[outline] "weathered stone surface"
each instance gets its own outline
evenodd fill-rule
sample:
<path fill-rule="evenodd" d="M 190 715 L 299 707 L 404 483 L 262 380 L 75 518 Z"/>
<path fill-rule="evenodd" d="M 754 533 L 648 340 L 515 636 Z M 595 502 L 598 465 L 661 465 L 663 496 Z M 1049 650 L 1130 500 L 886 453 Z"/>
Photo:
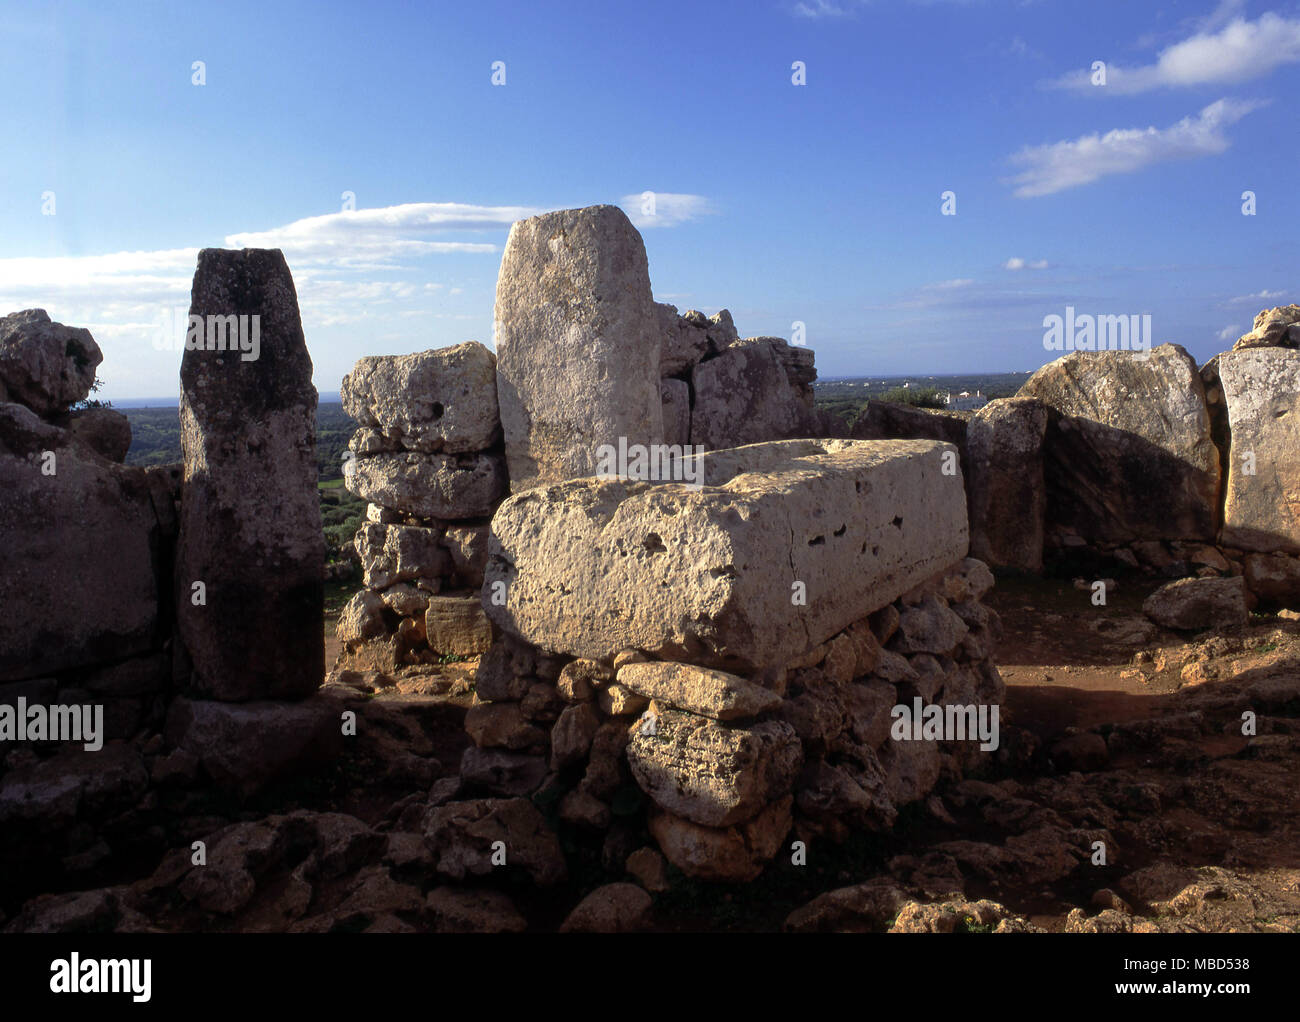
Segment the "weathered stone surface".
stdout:
<path fill-rule="evenodd" d="M 566 708 L 561 714 L 551 732 L 551 767 L 557 771 L 586 759 L 601 724 L 600 717 L 591 703 L 585 702 Z"/>
<path fill-rule="evenodd" d="M 971 554 L 993 566 L 1035 574 L 1041 572 L 1047 498 L 1042 449 L 1048 421 L 1047 408 L 1035 400 L 1014 398 L 993 400 L 975 413 L 967 426 L 967 489 L 969 504 Z"/>
<path fill-rule="evenodd" d="M 855 439 L 871 440 L 892 439 L 932 439 L 954 444 L 962 454 L 964 466 L 970 416 L 939 409 L 928 409 L 896 402 L 871 400 L 852 425 L 851 436 Z"/>
<path fill-rule="evenodd" d="M 927 442 L 789 441 L 703 455 L 703 487 L 587 479 L 518 494 L 503 504 L 495 519 L 484 593 L 497 581 L 505 582 L 505 603 L 487 602 L 487 614 L 504 629 L 553 652 L 601 660 L 629 647 L 657 656 L 748 673 L 759 667 L 780 667 L 964 556 L 968 545 L 965 500 L 960 477 L 942 475 L 943 445 Z M 806 592 L 806 605 L 794 603 L 798 582 Z"/>
<path fill-rule="evenodd" d="M 789 793 L 802 765 L 802 749 L 794 728 L 784 722 L 770 721 L 747 728 L 728 727 L 708 719 L 668 709 L 658 713 L 653 735 L 638 727 L 628 740 L 627 753 L 629 766 L 640 787 L 663 809 L 704 826 L 723 827 L 755 816 L 763 807 Z"/>
<path fill-rule="evenodd" d="M 777 693 L 730 673 L 673 662 L 644 662 L 624 665 L 618 672 L 617 679 L 620 684 L 649 699 L 702 716 L 723 721 L 756 716 L 780 706 L 781 698 Z"/>
<path fill-rule="evenodd" d="M 352 493 L 373 503 L 422 517 L 454 520 L 489 517 L 508 489 L 504 461 L 498 454 L 429 454 L 417 452 L 396 452 L 361 456 L 351 461 L 344 474 L 345 487 Z"/>
<path fill-rule="evenodd" d="M 10 830 L 29 823 L 46 828 L 70 827 L 75 820 L 122 811 L 133 805 L 145 791 L 149 778 L 138 751 L 129 744 L 110 743 L 94 752 L 78 748 L 64 750 L 52 757 L 8 770 L 0 780 L 0 824 Z"/>
<path fill-rule="evenodd" d="M 0 549 L 4 550 L 5 613 L 0 614 L 0 682 L 32 677 L 76 666 L 112 661 L 143 652 L 159 641 L 159 591 L 167 550 L 153 490 L 145 470 L 113 464 L 73 442 L 70 433 L 41 422 L 31 410 L 13 403 L 0 405 Z"/>
<path fill-rule="evenodd" d="M 1220 468 L 1218 451 L 1212 440 L 1204 386 L 1194 361 L 1182 347 L 1165 343 L 1147 353 L 1118 351 L 1074 352 L 1038 370 L 1017 396 L 1037 399 L 1055 410 L 1047 429 L 1045 468 L 1049 524 L 1071 527 L 1085 539 L 1122 543 L 1147 539 L 1214 540 Z"/>
<path fill-rule="evenodd" d="M 547 773 L 547 762 L 545 756 L 498 749 L 488 749 L 472 746 L 463 753 L 459 768 L 461 778 L 467 787 L 481 789 L 490 794 L 508 797 L 528 796 L 540 787 Z"/>
<path fill-rule="evenodd" d="M 484 568 L 487 560 L 491 526 L 487 523 L 466 525 L 451 525 L 445 530 L 444 543 L 450 555 L 455 571 L 465 586 L 476 589 L 482 586 Z"/>
<path fill-rule="evenodd" d="M 910 900 L 891 877 L 877 877 L 860 884 L 828 891 L 792 912 L 786 919 L 783 927 L 785 931 L 799 933 L 829 932 L 844 933 L 881 933 L 887 930 L 900 909 Z"/>
<path fill-rule="evenodd" d="M 439 596 L 431 596 L 425 616 L 426 635 L 430 648 L 439 653 L 449 653 L 465 656 L 475 656 L 486 652 L 492 643 L 492 627 L 477 596 Z"/>
<path fill-rule="evenodd" d="M 604 205 L 556 212 L 516 222 L 507 240 L 496 291 L 497 389 L 511 485 L 516 492 L 540 484 L 593 474 L 599 445 L 619 443 L 648 445 L 663 442 L 663 420 L 659 386 L 660 319 L 652 298 L 646 258 L 641 238 L 620 208 Z"/>
<path fill-rule="evenodd" d="M 1226 403 L 1231 440 L 1221 543 L 1250 551 L 1300 553 L 1300 352 L 1277 347 L 1234 351 L 1218 357 L 1218 370 Z"/>
<path fill-rule="evenodd" d="M 545 746 L 547 734 L 524 718 L 518 703 L 483 703 L 479 702 L 470 707 L 465 716 L 464 729 L 479 748 L 504 748 L 517 751 Z"/>
<path fill-rule="evenodd" d="M 1245 559 L 1244 568 L 1246 585 L 1257 598 L 1269 604 L 1295 608 L 1300 606 L 1300 561 L 1293 557 L 1282 555 L 1249 554 Z"/>
<path fill-rule="evenodd" d="M 705 827 L 666 812 L 653 812 L 648 820 L 649 830 L 667 859 L 685 874 L 699 879 L 723 882 L 745 882 L 755 879 L 780 848 L 792 822 L 792 798 L 787 796 L 767 806 L 758 816 L 737 825 L 721 828 Z"/>
<path fill-rule="evenodd" d="M 0 317 L 0 402 L 15 402 L 29 408 L 39 416 L 48 417 L 66 411 L 69 406 L 86 398 L 95 380 L 96 368 L 102 362 L 103 354 L 88 330 L 52 322 L 43 309 L 30 309 Z"/>
<path fill-rule="evenodd" d="M 384 602 L 380 594 L 366 590 L 356 592 L 342 610 L 336 626 L 336 638 L 343 643 L 359 642 L 387 635 L 388 629 L 383 617 Z"/>
<path fill-rule="evenodd" d="M 486 875 L 498 868 L 521 868 L 538 884 L 548 887 L 565 879 L 567 871 L 559 842 L 538 810 L 526 798 L 486 799 L 452 803 L 430 810 L 425 819 L 424 832 L 426 843 L 435 856 L 436 871 L 458 880 L 470 875 Z M 505 861 L 503 866 L 493 865 L 496 842 L 504 843 Z"/>
<path fill-rule="evenodd" d="M 436 933 L 523 933 L 527 928 L 527 923 L 506 894 L 497 891 L 456 887 L 439 887 L 430 892 L 426 900 L 426 907 L 433 920 Z"/>
<path fill-rule="evenodd" d="M 190 751 L 217 785 L 234 788 L 246 795 L 288 774 L 314 769 L 329 763 L 343 751 L 341 716 L 343 708 L 338 701 L 320 694 L 299 702 L 252 702 L 237 704 L 180 698 L 171 704 L 164 733 L 169 745 Z"/>
<path fill-rule="evenodd" d="M 596 888 L 577 905 L 560 926 L 560 932 L 597 933 L 615 933 L 640 932 L 649 925 L 652 902 L 650 895 L 639 886 L 629 883 L 613 883 Z"/>
<path fill-rule="evenodd" d="M 679 315 L 676 306 L 664 303 L 656 303 L 661 341 L 660 358 L 660 374 L 665 378 L 677 376 L 687 372 L 697 363 L 710 354 L 716 353 L 709 340 L 707 327 Z"/>
<path fill-rule="evenodd" d="M 260 317 L 259 342 L 254 351 L 193 349 L 185 351 L 181 369 L 181 436 L 185 462 L 180 533 L 175 567 L 177 628 L 193 663 L 192 689 L 198 694 L 230 701 L 306 695 L 319 687 L 324 675 L 322 566 L 325 554 L 318 493 L 315 442 L 316 391 L 312 384 L 312 364 L 303 337 L 294 284 L 284 257 L 278 250 L 201 250 L 192 288 L 191 317 Z M 206 585 L 206 605 L 197 605 L 191 598 L 195 581 Z"/>
<path fill-rule="evenodd" d="M 1254 348 L 1267 347 L 1300 348 L 1300 305 L 1292 305 L 1272 308 L 1261 311 L 1255 318 L 1252 331 L 1236 341 L 1232 351 Z"/>
<path fill-rule="evenodd" d="M 131 446 L 132 434 L 129 419 L 121 413 L 109 408 L 92 407 L 75 411 L 68 416 L 67 427 L 72 436 L 108 460 L 123 464 Z"/>
<path fill-rule="evenodd" d="M 385 589 L 397 583 L 438 578 L 451 570 L 451 557 L 441 544 L 442 530 L 417 526 L 364 523 L 356 534 L 355 545 L 361 560 L 364 584 L 371 589 Z"/>
<path fill-rule="evenodd" d="M 661 381 L 661 395 L 664 425 L 664 443 L 670 445 L 687 445 L 690 441 L 691 414 L 689 385 L 685 381 L 676 379 L 666 379 Z"/>
<path fill-rule="evenodd" d="M 900 614 L 899 629 L 891 641 L 891 648 L 896 652 L 907 654 L 927 653 L 932 654 L 949 654 L 968 632 L 968 627 L 962 619 L 932 595 L 916 606 L 904 607 Z"/>
<path fill-rule="evenodd" d="M 471 453 L 489 449 L 501 438 L 496 389 L 495 355 L 482 344 L 472 341 L 453 346 L 402 356 L 370 356 L 360 359 L 341 383 L 341 398 L 345 411 L 360 424 L 374 428 L 386 438 L 408 450 L 451 453 Z"/>
<path fill-rule="evenodd" d="M 1143 603 L 1143 612 L 1159 625 L 1173 629 L 1192 630 L 1234 626 L 1244 624 L 1249 616 L 1245 598 L 1246 592 L 1244 579 L 1240 577 L 1228 578 L 1186 578 L 1169 583 L 1154 591 Z"/>
<path fill-rule="evenodd" d="M 785 352 L 793 349 L 779 338 L 759 338 L 731 347 L 721 355 L 697 365 L 691 374 L 694 397 L 690 429 L 692 443 L 715 449 L 814 435 L 818 427 L 811 401 L 791 384 L 783 362 Z"/>

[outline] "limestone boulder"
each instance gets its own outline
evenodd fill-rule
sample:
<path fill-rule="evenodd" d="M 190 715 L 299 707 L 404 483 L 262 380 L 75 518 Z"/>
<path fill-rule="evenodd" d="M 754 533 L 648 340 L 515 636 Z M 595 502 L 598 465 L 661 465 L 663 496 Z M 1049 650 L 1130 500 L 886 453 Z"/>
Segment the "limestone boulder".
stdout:
<path fill-rule="evenodd" d="M 96 408 L 75 410 L 68 417 L 67 427 L 74 438 L 110 461 L 124 463 L 132 442 L 132 433 L 129 419 L 121 413 L 108 408 Z"/>
<path fill-rule="evenodd" d="M 1087 540 L 1125 543 L 1137 540 L 1214 540 L 1220 470 L 1218 450 L 1213 442 L 1204 385 L 1193 358 L 1179 345 L 1165 344 L 1146 352 L 1116 351 L 1074 352 L 1038 370 L 1017 396 L 1036 399 L 1054 410 L 1047 428 L 1045 470 L 1049 524 L 1071 528 Z"/>
<path fill-rule="evenodd" d="M 1262 310 L 1255 318 L 1251 332 L 1241 337 L 1233 346 L 1233 351 L 1264 347 L 1300 348 L 1300 305 L 1293 305 Z"/>
<path fill-rule="evenodd" d="M 183 749 L 195 757 L 205 772 L 217 785 L 249 795 L 277 779 L 326 767 L 343 753 L 342 714 L 346 707 L 336 700 L 319 693 L 299 702 L 250 702 L 238 704 L 179 698 L 170 707 L 164 733 L 170 747 Z"/>
<path fill-rule="evenodd" d="M 753 817 L 769 804 L 790 793 L 803 762 L 802 748 L 794 728 L 782 721 L 768 721 L 748 728 L 730 727 L 709 719 L 669 709 L 658 712 L 654 729 L 636 727 L 627 745 L 628 764 L 639 785 L 662 809 L 706 827 L 724 827 Z"/>
<path fill-rule="evenodd" d="M 504 458 L 493 454 L 430 454 L 418 452 L 386 452 L 353 458 L 344 473 L 345 487 L 352 493 L 372 503 L 421 517 L 451 520 L 489 517 L 508 489 Z"/>
<path fill-rule="evenodd" d="M 465 656 L 475 656 L 485 653 L 492 644 L 493 635 L 491 624 L 484 612 L 477 594 L 448 594 L 431 596 L 425 615 L 425 625 L 428 644 L 435 652 Z"/>
<path fill-rule="evenodd" d="M 701 716 L 722 721 L 753 717 L 780 707 L 782 699 L 777 693 L 733 674 L 688 664 L 669 662 L 643 662 L 623 665 L 617 673 L 618 683 L 643 697 Z"/>
<path fill-rule="evenodd" d="M 1245 580 L 1241 577 L 1227 578 L 1185 578 L 1164 585 L 1147 597 L 1143 604 L 1143 611 L 1151 620 L 1164 627 L 1185 630 L 1195 630 L 1244 625 L 1249 616 L 1246 600 Z"/>
<path fill-rule="evenodd" d="M 488 875 L 496 870 L 523 869 L 537 885 L 550 886 L 565 880 L 567 870 L 558 839 L 536 807 L 525 798 L 483 799 L 450 803 L 430 810 L 424 820 L 424 840 L 434 856 L 435 868 L 439 873 L 457 880 L 470 876 Z"/>
<path fill-rule="evenodd" d="M 511 486 L 516 492 L 536 485 L 593 474 L 601 445 L 661 443 L 663 418 L 659 386 L 660 318 L 652 298 L 644 244 L 624 212 L 613 205 L 553 212 L 514 223 L 507 240 L 496 291 L 497 388 Z"/>
<path fill-rule="evenodd" d="M 483 593 L 486 613 L 504 630 L 554 653 L 606 661 L 622 649 L 639 649 L 659 659 L 685 661 L 744 674 L 785 664 L 964 557 L 968 546 L 965 501 L 960 475 L 942 474 L 944 445 L 925 441 L 864 442 L 807 440 L 772 443 L 703 455 L 701 488 L 681 483 L 644 483 L 607 479 L 578 480 L 513 496 L 496 513 Z"/>
<path fill-rule="evenodd" d="M 1229 352 L 1218 357 L 1218 371 L 1224 397 L 1231 439 L 1221 541 L 1224 545 L 1262 553 L 1278 551 L 1300 554 L 1300 352 L 1275 346 Z"/>
<path fill-rule="evenodd" d="M 1250 554 L 1245 557 L 1244 567 L 1246 584 L 1251 593 L 1266 604 L 1292 608 L 1300 608 L 1300 559 L 1282 554 Z"/>
<path fill-rule="evenodd" d="M 324 675 L 322 566 L 325 554 L 317 480 L 315 421 L 317 399 L 292 276 L 280 250 L 224 250 L 202 249 L 192 287 L 190 315 L 210 324 L 224 318 L 233 338 L 233 319 L 241 320 L 239 335 L 256 345 L 187 349 L 181 365 L 181 436 L 185 465 L 175 577 L 177 628 L 193 663 L 192 689 L 196 694 L 230 701 L 301 697 L 319 688 Z M 204 585 L 205 601 L 194 600 L 196 582 Z"/>
<path fill-rule="evenodd" d="M 730 346 L 722 355 L 698 364 L 692 372 L 692 388 L 694 395 L 691 420 L 691 443 L 715 449 L 814 435 L 818 431 L 819 423 L 809 395 L 792 385 L 785 360 L 799 357 L 789 353 L 796 351 L 779 338 L 756 338 Z"/>
<path fill-rule="evenodd" d="M 787 796 L 767 806 L 756 816 L 740 824 L 719 828 L 702 826 L 667 812 L 651 812 L 648 823 L 649 829 L 666 858 L 686 875 L 702 880 L 733 883 L 748 882 L 758 877 L 767 863 L 778 853 L 793 821 L 792 813 L 793 797 Z"/>
<path fill-rule="evenodd" d="M 976 412 L 967 425 L 967 485 L 972 555 L 996 567 L 1034 574 L 1041 572 L 1047 498 L 1042 449 L 1048 422 L 1047 407 L 1033 399 L 1011 398 L 993 400 Z"/>
<path fill-rule="evenodd" d="M 355 540 L 363 572 L 363 582 L 370 589 L 381 590 L 402 582 L 438 578 L 451 570 L 451 558 L 441 542 L 443 535 L 440 529 L 416 526 L 364 523 L 358 531 Z"/>
<path fill-rule="evenodd" d="M 145 470 L 111 463 L 74 441 L 70 433 L 43 422 L 24 405 L 0 403 L 0 546 L 4 551 L 5 613 L 0 614 L 0 682 L 32 678 L 78 666 L 115 661 L 145 652 L 160 641 L 160 593 L 169 549 L 160 515 L 171 517 L 170 500 L 152 484 Z"/>
<path fill-rule="evenodd" d="M 52 322 L 44 309 L 30 309 L 0 317 L 0 401 L 22 404 L 44 418 L 67 411 L 69 406 L 86 398 L 95 380 L 96 370 L 104 356 L 88 330 Z"/>
<path fill-rule="evenodd" d="M 500 421 L 497 402 L 495 355 L 482 344 L 472 341 L 453 346 L 401 356 L 371 356 L 360 359 L 342 381 L 341 394 L 344 410 L 361 425 L 374 428 L 382 436 L 408 450 L 449 453 L 470 453 L 489 449 L 500 440 Z"/>

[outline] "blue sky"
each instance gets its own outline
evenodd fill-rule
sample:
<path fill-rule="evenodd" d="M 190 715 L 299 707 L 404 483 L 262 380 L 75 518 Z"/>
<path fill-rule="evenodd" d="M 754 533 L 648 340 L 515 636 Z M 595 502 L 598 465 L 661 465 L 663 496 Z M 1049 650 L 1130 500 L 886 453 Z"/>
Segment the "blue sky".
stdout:
<path fill-rule="evenodd" d="M 1261 308 L 1300 300 L 1295 99 L 1300 93 L 1300 7 L 1296 3 L 931 0 L 591 3 L 16 3 L 0 0 L 0 138 L 0 313 L 40 305 L 57 320 L 90 327 L 105 352 L 103 397 L 175 397 L 180 353 L 154 344 L 169 310 L 186 311 L 196 249 L 208 246 L 281 246 L 294 273 L 319 390 L 334 391 L 357 357 L 491 339 L 494 283 L 510 221 L 537 211 L 620 202 L 643 230 L 656 298 L 682 308 L 731 309 L 742 335 L 789 335 L 800 320 L 822 376 L 1025 370 L 1044 364 L 1043 319 L 1072 305 L 1083 314 L 1151 314 L 1155 343 L 1180 342 L 1202 360 L 1230 346 Z M 641 216 L 639 196 L 656 193 L 656 217 Z M 941 215 L 942 192 L 955 192 L 957 216 Z M 1096 60 L 1107 62 L 1105 86 L 1089 81 Z M 1256 193 L 1257 215 L 1242 216 L 1244 191 Z M 804 61 L 807 85 L 792 84 L 793 62 Z M 505 62 L 505 85 L 492 85 L 494 61 Z M 206 84 L 193 85 L 193 62 L 203 61 Z"/>

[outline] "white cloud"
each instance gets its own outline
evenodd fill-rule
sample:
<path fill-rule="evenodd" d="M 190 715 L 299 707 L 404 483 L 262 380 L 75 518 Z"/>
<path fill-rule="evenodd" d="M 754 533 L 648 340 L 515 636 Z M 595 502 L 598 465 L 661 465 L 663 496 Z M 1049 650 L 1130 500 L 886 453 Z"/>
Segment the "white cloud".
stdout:
<path fill-rule="evenodd" d="M 1300 62 L 1300 19 L 1283 17 L 1269 11 L 1253 22 L 1235 15 L 1241 4 L 1227 3 L 1219 6 L 1196 34 L 1160 51 L 1154 64 L 1133 68 L 1126 68 L 1107 63 L 1105 86 L 1092 86 L 1090 69 L 1071 72 L 1047 84 L 1093 95 L 1126 95 L 1158 89 L 1241 82 L 1261 77 L 1283 65 Z M 1224 18 L 1232 18 L 1220 28 Z"/>
<path fill-rule="evenodd" d="M 837 18 L 850 16 L 853 12 L 848 5 L 833 3 L 828 0 L 802 0 L 793 5 L 792 12 L 795 16 L 808 19 Z"/>
<path fill-rule="evenodd" d="M 445 253 L 490 253 L 499 250 L 496 244 L 479 242 L 428 240 L 430 236 L 452 232 L 506 230 L 514 221 L 539 214 L 541 209 L 514 206 L 488 207 L 457 203 L 413 203 L 394 206 L 338 212 L 299 220 L 285 226 L 266 231 L 229 234 L 225 240 L 228 247 L 282 248 L 292 265 L 322 264 L 366 269 L 387 266 L 402 258 Z"/>
<path fill-rule="evenodd" d="M 623 196 L 619 203 L 637 229 L 656 227 L 673 227 L 716 212 L 707 198 L 700 195 L 649 191 L 641 193 Z"/>
<path fill-rule="evenodd" d="M 1236 297 L 1230 299 L 1224 304 L 1251 304 L 1263 301 L 1272 301 L 1283 297 L 1288 293 L 1283 290 L 1272 291 L 1262 290 L 1260 292 Z"/>
<path fill-rule="evenodd" d="M 1219 331 L 1217 335 L 1217 339 L 1222 342 L 1239 338 L 1242 334 L 1242 328 L 1238 325 L 1233 324 L 1226 327 Z"/>
<path fill-rule="evenodd" d="M 1033 270 L 1043 270 L 1048 268 L 1049 264 L 1047 260 L 1040 260 L 1028 261 L 1019 257 L 1012 257 L 1003 264 L 1003 268 L 1007 270 L 1016 271 L 1022 270 L 1027 268 Z"/>
<path fill-rule="evenodd" d="M 1167 128 L 1116 129 L 1101 135 L 1095 133 L 1075 139 L 1025 148 L 1011 157 L 1011 162 L 1026 168 L 1012 179 L 1017 197 L 1027 198 L 1047 195 L 1090 183 L 1108 175 L 1132 173 L 1162 162 L 1224 153 L 1231 145 L 1223 130 L 1263 104 L 1259 102 L 1222 99 Z"/>

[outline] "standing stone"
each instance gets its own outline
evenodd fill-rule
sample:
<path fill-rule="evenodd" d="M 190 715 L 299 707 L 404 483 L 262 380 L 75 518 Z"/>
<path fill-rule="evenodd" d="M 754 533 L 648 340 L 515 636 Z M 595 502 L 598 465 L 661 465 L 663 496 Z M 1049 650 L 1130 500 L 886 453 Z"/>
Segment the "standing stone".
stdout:
<path fill-rule="evenodd" d="M 249 351 L 196 348 L 185 351 L 181 369 L 181 423 L 184 475 L 176 580 L 178 629 L 193 663 L 192 689 L 207 697 L 231 702 L 305 696 L 320 686 L 324 675 L 322 570 L 324 543 L 317 490 L 315 418 L 317 400 L 292 277 L 280 250 L 201 250 L 193 284 L 190 323 L 200 316 L 209 332 L 221 317 L 248 317 L 249 339 L 256 323 L 259 341 Z M 194 582 L 206 586 L 206 605 L 194 605 Z"/>
<path fill-rule="evenodd" d="M 497 389 L 512 491 L 596 473 L 598 447 L 625 438 L 628 445 L 662 443 L 663 421 L 659 385 L 660 317 L 652 298 L 646 256 L 640 236 L 620 208 L 607 205 L 550 213 L 514 223 L 506 245 L 496 292 Z"/>
<path fill-rule="evenodd" d="M 1042 568 L 1046 498 L 1042 447 L 1048 420 L 1046 407 L 1034 400 L 1013 398 L 994 400 L 974 414 L 967 429 L 968 483 L 971 555 L 993 566 L 1037 574 Z"/>
<path fill-rule="evenodd" d="M 1218 369 L 1226 405 L 1231 438 L 1222 537 L 1223 545 L 1259 552 L 1300 552 L 1300 352 L 1277 346 L 1234 351 L 1218 357 Z"/>
<path fill-rule="evenodd" d="M 1045 468 L 1049 525 L 1069 527 L 1088 540 L 1121 543 L 1151 539 L 1212 541 L 1215 537 L 1220 470 L 1218 450 L 1212 439 L 1204 384 L 1194 361 L 1183 347 L 1166 343 L 1145 353 L 1122 351 L 1077 351 L 1043 367 L 1026 383 L 1017 396 L 1036 398 L 1054 409 L 1047 431 Z"/>

